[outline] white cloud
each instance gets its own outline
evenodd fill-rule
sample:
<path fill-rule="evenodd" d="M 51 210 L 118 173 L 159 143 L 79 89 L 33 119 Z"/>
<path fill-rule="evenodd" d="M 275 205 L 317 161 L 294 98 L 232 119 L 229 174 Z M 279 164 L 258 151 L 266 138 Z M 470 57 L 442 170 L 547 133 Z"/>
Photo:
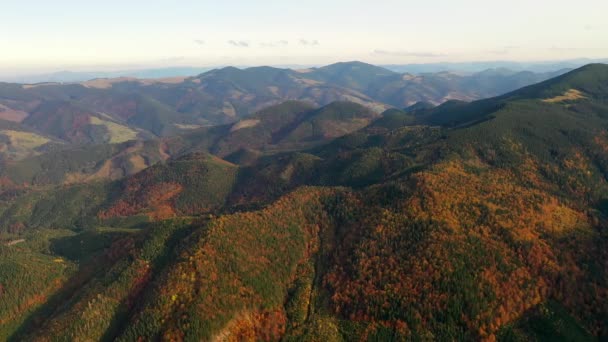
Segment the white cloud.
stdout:
<path fill-rule="evenodd" d="M 373 51 L 373 54 L 380 55 L 396 56 L 407 57 L 421 57 L 428 58 L 441 57 L 445 57 L 447 54 L 422 51 L 415 51 L 393 50 L 387 50 L 377 49 Z"/>
<path fill-rule="evenodd" d="M 260 43 L 260 46 L 266 48 L 282 47 L 287 46 L 289 45 L 289 41 L 285 40 L 277 40 L 279 41 L 265 42 Z"/>
<path fill-rule="evenodd" d="M 235 46 L 233 47 L 248 48 L 250 45 L 250 43 L 246 41 L 240 40 L 229 40 L 227 43 L 230 45 Z"/>
<path fill-rule="evenodd" d="M 320 45 L 319 41 L 318 40 L 314 40 L 300 39 L 299 41 L 300 45 L 307 46 L 316 46 Z"/>

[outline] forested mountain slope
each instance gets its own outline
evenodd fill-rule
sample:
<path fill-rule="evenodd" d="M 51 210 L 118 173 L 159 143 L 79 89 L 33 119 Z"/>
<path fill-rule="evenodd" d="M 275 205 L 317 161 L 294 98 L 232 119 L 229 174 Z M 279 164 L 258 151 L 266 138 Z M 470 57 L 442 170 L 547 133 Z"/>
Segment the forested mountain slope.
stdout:
<path fill-rule="evenodd" d="M 225 156 L 235 164 L 212 154 L 190 154 L 155 165 L 120 181 L 51 188 L 31 193 L 12 192 L 0 211 L 5 239 L 26 238 L 25 243 L 2 247 L 21 266 L 29 253 L 60 258 L 66 266 L 62 277 L 26 286 L 17 303 L 7 303 L 0 315 L 12 323 L 1 332 L 15 340 L 155 340 L 427 340 L 594 340 L 608 337 L 608 245 L 606 200 L 608 196 L 608 65 L 589 65 L 548 81 L 495 98 L 469 103 L 451 103 L 415 111 L 392 110 L 380 118 L 353 104 L 340 104 L 347 112 L 330 107 L 312 109 L 301 103 L 284 104 L 291 110 L 286 126 L 267 125 L 278 107 L 255 114 L 248 139 L 277 142 L 320 137 L 335 138 L 325 143 L 272 153 L 240 148 Z M 218 141 L 229 141 L 242 130 L 224 126 L 211 143 L 204 142 L 202 131 L 179 137 L 172 146 L 177 150 L 198 140 L 209 152 L 221 154 Z M 340 137 L 327 135 L 335 120 L 362 123 Z M 6 293 L 27 283 L 27 279 L 8 282 L 9 272 L 0 276 Z M 32 239 L 32 234 L 56 234 L 48 248 Z M 43 287 L 50 298 L 36 297 L 34 285 Z M 82 251 L 67 242 L 75 236 L 82 241 Z M 93 234 L 100 244 L 88 246 L 87 234 Z"/>

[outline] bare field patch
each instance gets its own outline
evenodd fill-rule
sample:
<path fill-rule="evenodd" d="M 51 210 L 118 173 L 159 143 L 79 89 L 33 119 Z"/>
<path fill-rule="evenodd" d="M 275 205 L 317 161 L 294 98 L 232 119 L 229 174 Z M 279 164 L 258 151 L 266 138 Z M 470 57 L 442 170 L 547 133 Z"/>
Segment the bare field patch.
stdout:
<path fill-rule="evenodd" d="M 188 124 L 174 124 L 175 127 L 184 130 L 192 130 L 197 129 L 202 127 L 204 127 L 200 125 Z"/>
<path fill-rule="evenodd" d="M 259 124 L 260 122 L 260 120 L 256 119 L 249 119 L 247 120 L 243 120 L 233 125 L 230 131 L 233 132 L 241 129 L 253 127 Z"/>
<path fill-rule="evenodd" d="M 107 89 L 112 87 L 114 83 L 126 82 L 131 81 L 137 81 L 139 80 L 135 78 L 125 77 L 120 77 L 118 78 L 101 78 L 88 81 L 82 83 L 82 85 L 88 88 Z"/>
<path fill-rule="evenodd" d="M 119 143 L 127 141 L 136 139 L 138 133 L 130 128 L 110 121 L 106 121 L 92 116 L 90 119 L 90 123 L 93 125 L 101 125 L 106 127 L 110 136 L 109 143 Z"/>
<path fill-rule="evenodd" d="M 323 82 L 311 79 L 305 78 L 292 78 L 298 83 L 310 86 L 315 86 L 322 85 L 325 83 Z"/>
<path fill-rule="evenodd" d="M 568 89 L 564 94 L 551 98 L 542 100 L 543 102 L 550 103 L 557 103 L 567 101 L 571 101 L 583 99 L 587 98 L 581 91 L 574 89 Z"/>
<path fill-rule="evenodd" d="M 308 68 L 304 69 L 298 69 L 294 70 L 295 72 L 304 74 L 306 73 L 310 73 L 314 71 L 314 69 Z"/>
<path fill-rule="evenodd" d="M 22 88 L 28 90 L 26 89 L 31 89 L 43 86 L 59 85 L 62 83 L 52 82 L 46 82 L 46 83 L 28 84 L 23 85 Z"/>
<path fill-rule="evenodd" d="M 136 172 L 144 169 L 148 167 L 149 166 L 146 161 L 142 156 L 138 154 L 134 154 L 129 158 L 129 162 L 131 163 L 133 167 Z"/>
<path fill-rule="evenodd" d="M 0 142 L 0 153 L 7 154 L 7 157 L 12 160 L 18 160 L 40 154 L 36 149 L 50 142 L 51 140 L 43 136 L 38 135 L 34 133 L 10 130 L 0 130 L 0 137 L 3 136 L 3 138 Z"/>
<path fill-rule="evenodd" d="M 268 89 L 273 95 L 278 96 L 279 96 L 279 88 L 275 86 L 269 86 Z"/>
<path fill-rule="evenodd" d="M 26 149 L 30 150 L 41 146 L 49 142 L 50 139 L 33 133 L 20 131 L 6 130 L 1 130 L 0 134 L 3 134 L 8 137 L 13 147 L 20 149 Z"/>
<path fill-rule="evenodd" d="M 19 123 L 23 121 L 29 114 L 26 112 L 18 110 L 15 110 L 4 105 L 0 104 L 0 119 Z"/>
<path fill-rule="evenodd" d="M 140 79 L 139 82 L 140 84 L 147 85 L 162 83 L 163 84 L 178 84 L 184 82 L 187 78 L 188 77 L 177 76 L 176 77 L 172 77 L 153 79 Z"/>
<path fill-rule="evenodd" d="M 105 179 L 111 179 L 113 159 L 105 161 L 101 167 L 93 173 L 87 173 L 81 172 L 69 173 L 65 175 L 64 184 L 74 184 L 87 182 L 96 180 Z"/>
<path fill-rule="evenodd" d="M 224 105 L 222 110 L 225 115 L 232 117 L 236 117 L 237 113 L 236 114 L 236 110 L 234 107 L 230 102 L 226 101 L 225 103 L 224 101 Z"/>

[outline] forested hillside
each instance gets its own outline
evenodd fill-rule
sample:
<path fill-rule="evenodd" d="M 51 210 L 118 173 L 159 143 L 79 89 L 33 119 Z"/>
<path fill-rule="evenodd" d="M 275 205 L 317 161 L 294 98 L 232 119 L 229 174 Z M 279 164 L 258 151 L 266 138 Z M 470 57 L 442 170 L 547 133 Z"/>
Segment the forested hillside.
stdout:
<path fill-rule="evenodd" d="M 423 104 L 378 113 L 361 104 L 337 101 L 321 107 L 291 100 L 224 125 L 192 129 L 187 133 L 146 142 L 100 145 L 104 159 L 84 152 L 79 162 L 70 158 L 62 172 L 49 165 L 66 151 L 41 152 L 10 163 L 0 184 L 0 255 L 0 337 L 15 341 L 88 340 L 166 340 L 407 341 L 411 340 L 594 341 L 608 338 L 608 65 L 596 64 L 493 98 L 470 102 L 450 101 L 436 107 Z M 355 63 L 306 71 L 312 81 L 340 78 L 339 85 L 363 92 L 374 84 L 369 75 L 394 78 L 394 73 L 380 69 L 351 70 L 364 67 Z M 249 78 L 247 73 L 231 69 L 202 74 L 225 88 L 238 83 L 243 91 L 290 77 L 282 71 L 265 71 L 269 78 Z M 103 177 L 95 168 L 107 162 L 116 173 Z"/>

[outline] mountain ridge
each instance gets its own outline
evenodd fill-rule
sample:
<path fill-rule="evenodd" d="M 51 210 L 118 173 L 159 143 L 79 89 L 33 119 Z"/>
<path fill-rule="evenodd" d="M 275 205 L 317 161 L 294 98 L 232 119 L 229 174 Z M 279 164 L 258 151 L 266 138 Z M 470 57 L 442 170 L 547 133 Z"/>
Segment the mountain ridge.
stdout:
<path fill-rule="evenodd" d="M 105 142 L 131 138 L 136 139 L 176 135 L 198 127 L 233 123 L 266 107 L 290 100 L 308 101 L 319 107 L 337 101 L 347 101 L 360 103 L 379 113 L 391 107 L 404 108 L 421 101 L 438 104 L 450 99 L 471 100 L 496 95 L 549 77 L 553 74 L 509 74 L 504 72 L 487 75 L 459 75 L 448 73 L 413 75 L 403 75 L 375 66 L 359 62 L 347 62 L 301 71 L 268 67 L 259 67 L 243 69 L 232 67 L 211 70 L 193 77 L 151 80 L 130 78 L 98 79 L 86 82 L 65 84 L 49 83 L 32 85 L 0 84 L 0 117 L 30 125 L 39 125 L 43 122 L 57 121 L 58 129 L 49 128 L 44 134 L 76 144 Z M 82 111 L 70 122 L 58 123 L 52 108 L 61 102 L 67 112 Z M 103 122 L 83 124 L 90 116 Z M 70 135 L 63 134 L 69 129 L 73 131 Z"/>

